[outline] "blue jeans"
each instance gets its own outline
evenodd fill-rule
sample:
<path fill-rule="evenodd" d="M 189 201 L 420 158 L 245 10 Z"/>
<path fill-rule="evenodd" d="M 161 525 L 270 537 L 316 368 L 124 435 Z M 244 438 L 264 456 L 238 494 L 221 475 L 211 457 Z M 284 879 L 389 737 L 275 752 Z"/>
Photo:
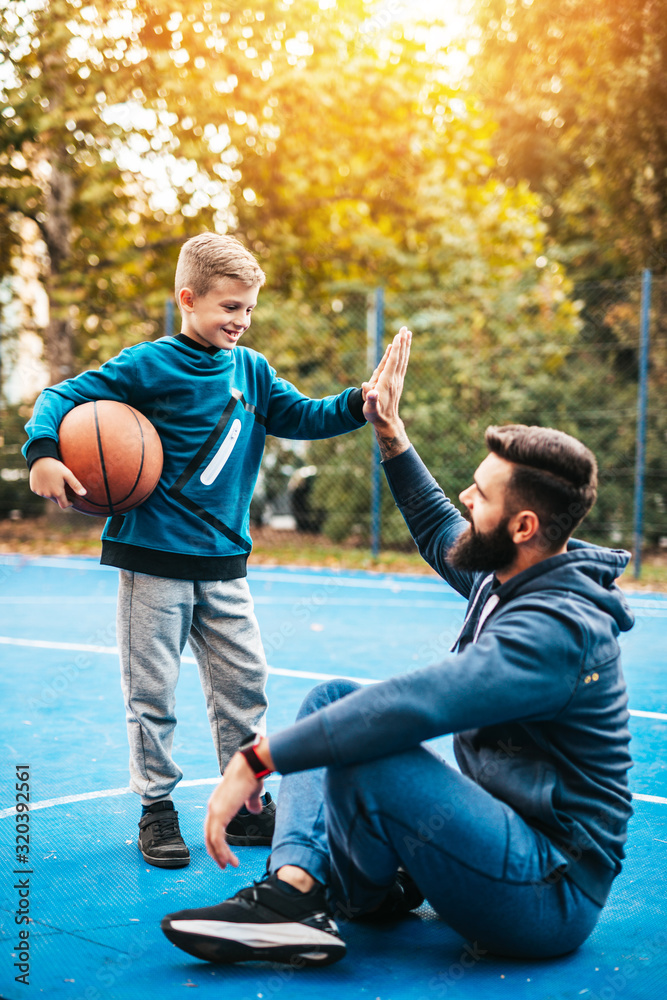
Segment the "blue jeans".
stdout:
<path fill-rule="evenodd" d="M 529 826 L 516 812 L 422 746 L 366 763 L 288 774 L 281 781 L 270 864 L 271 873 L 286 864 L 301 867 L 329 888 L 338 918 L 349 919 L 371 911 L 382 901 L 400 866 L 407 870 L 434 909 L 445 922 L 484 952 L 515 957 L 551 957 L 564 954 L 579 946 L 591 932 L 602 909 L 558 870 L 568 859 L 545 835 Z M 306 698 L 297 717 L 307 715 L 353 691 L 359 685 L 337 680 L 318 685 Z"/>

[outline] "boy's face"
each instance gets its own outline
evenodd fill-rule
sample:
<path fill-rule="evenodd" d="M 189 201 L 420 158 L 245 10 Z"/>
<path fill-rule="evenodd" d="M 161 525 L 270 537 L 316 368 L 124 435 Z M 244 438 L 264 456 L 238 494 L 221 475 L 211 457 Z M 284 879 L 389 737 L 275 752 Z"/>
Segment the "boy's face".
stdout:
<path fill-rule="evenodd" d="M 236 279 L 224 277 L 218 280 L 204 296 L 197 296 L 188 288 L 182 289 L 179 297 L 182 315 L 182 333 L 204 346 L 228 350 L 232 350 L 251 322 L 251 313 L 257 302 L 260 285 L 249 286 Z"/>

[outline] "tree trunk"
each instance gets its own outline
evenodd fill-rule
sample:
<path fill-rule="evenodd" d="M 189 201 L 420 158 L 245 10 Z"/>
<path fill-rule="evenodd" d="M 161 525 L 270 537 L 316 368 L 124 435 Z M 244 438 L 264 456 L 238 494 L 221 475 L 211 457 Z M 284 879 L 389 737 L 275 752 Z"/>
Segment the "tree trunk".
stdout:
<path fill-rule="evenodd" d="M 74 193 L 74 186 L 71 175 L 60 166 L 67 158 L 66 150 L 59 150 L 51 162 L 51 170 L 45 201 L 45 216 L 42 229 L 48 252 L 50 268 L 45 282 L 49 300 L 49 323 L 45 332 L 45 353 L 49 367 L 50 384 L 57 383 L 71 376 L 74 370 L 74 358 L 71 327 L 68 316 L 69 307 L 58 294 L 61 278 L 67 270 L 71 253 L 71 212 Z"/>
<path fill-rule="evenodd" d="M 74 371 L 74 360 L 72 344 L 71 326 L 67 317 L 55 316 L 51 296 L 49 296 L 51 313 L 49 323 L 45 331 L 44 338 L 45 353 L 49 369 L 49 384 L 56 384 L 71 376 Z"/>

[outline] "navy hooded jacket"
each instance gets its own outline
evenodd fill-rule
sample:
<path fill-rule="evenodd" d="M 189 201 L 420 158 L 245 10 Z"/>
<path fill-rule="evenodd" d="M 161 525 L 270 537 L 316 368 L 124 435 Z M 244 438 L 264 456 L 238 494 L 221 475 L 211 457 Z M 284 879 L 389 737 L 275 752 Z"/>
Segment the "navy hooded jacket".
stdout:
<path fill-rule="evenodd" d="M 278 771 L 285 773 L 318 767 L 350 764 L 393 754 L 452 732 L 460 770 L 550 838 L 568 859 L 567 876 L 601 906 L 621 865 L 631 807 L 626 773 L 631 766 L 626 689 L 621 669 L 618 634 L 632 627 L 633 617 L 615 581 L 628 563 L 629 554 L 571 540 L 566 553 L 545 559 L 499 586 L 493 575 L 455 571 L 446 564 L 446 551 L 468 524 L 447 498 L 412 448 L 383 464 L 390 487 L 423 557 L 458 591 L 469 599 L 468 614 L 454 652 L 441 662 L 356 691 L 270 738 L 271 752 Z"/>

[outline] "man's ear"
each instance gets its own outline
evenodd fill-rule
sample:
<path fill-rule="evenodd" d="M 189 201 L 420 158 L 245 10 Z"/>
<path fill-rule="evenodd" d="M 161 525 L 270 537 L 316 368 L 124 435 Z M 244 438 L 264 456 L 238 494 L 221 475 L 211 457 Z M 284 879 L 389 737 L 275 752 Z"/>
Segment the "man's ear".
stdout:
<path fill-rule="evenodd" d="M 194 309 L 194 293 L 190 288 L 185 287 L 180 290 L 178 297 L 178 303 L 181 309 L 190 312 Z"/>
<path fill-rule="evenodd" d="M 539 519 L 536 513 L 529 509 L 520 511 L 513 516 L 508 524 L 508 530 L 515 544 L 525 544 L 535 537 L 539 531 L 540 524 Z"/>

